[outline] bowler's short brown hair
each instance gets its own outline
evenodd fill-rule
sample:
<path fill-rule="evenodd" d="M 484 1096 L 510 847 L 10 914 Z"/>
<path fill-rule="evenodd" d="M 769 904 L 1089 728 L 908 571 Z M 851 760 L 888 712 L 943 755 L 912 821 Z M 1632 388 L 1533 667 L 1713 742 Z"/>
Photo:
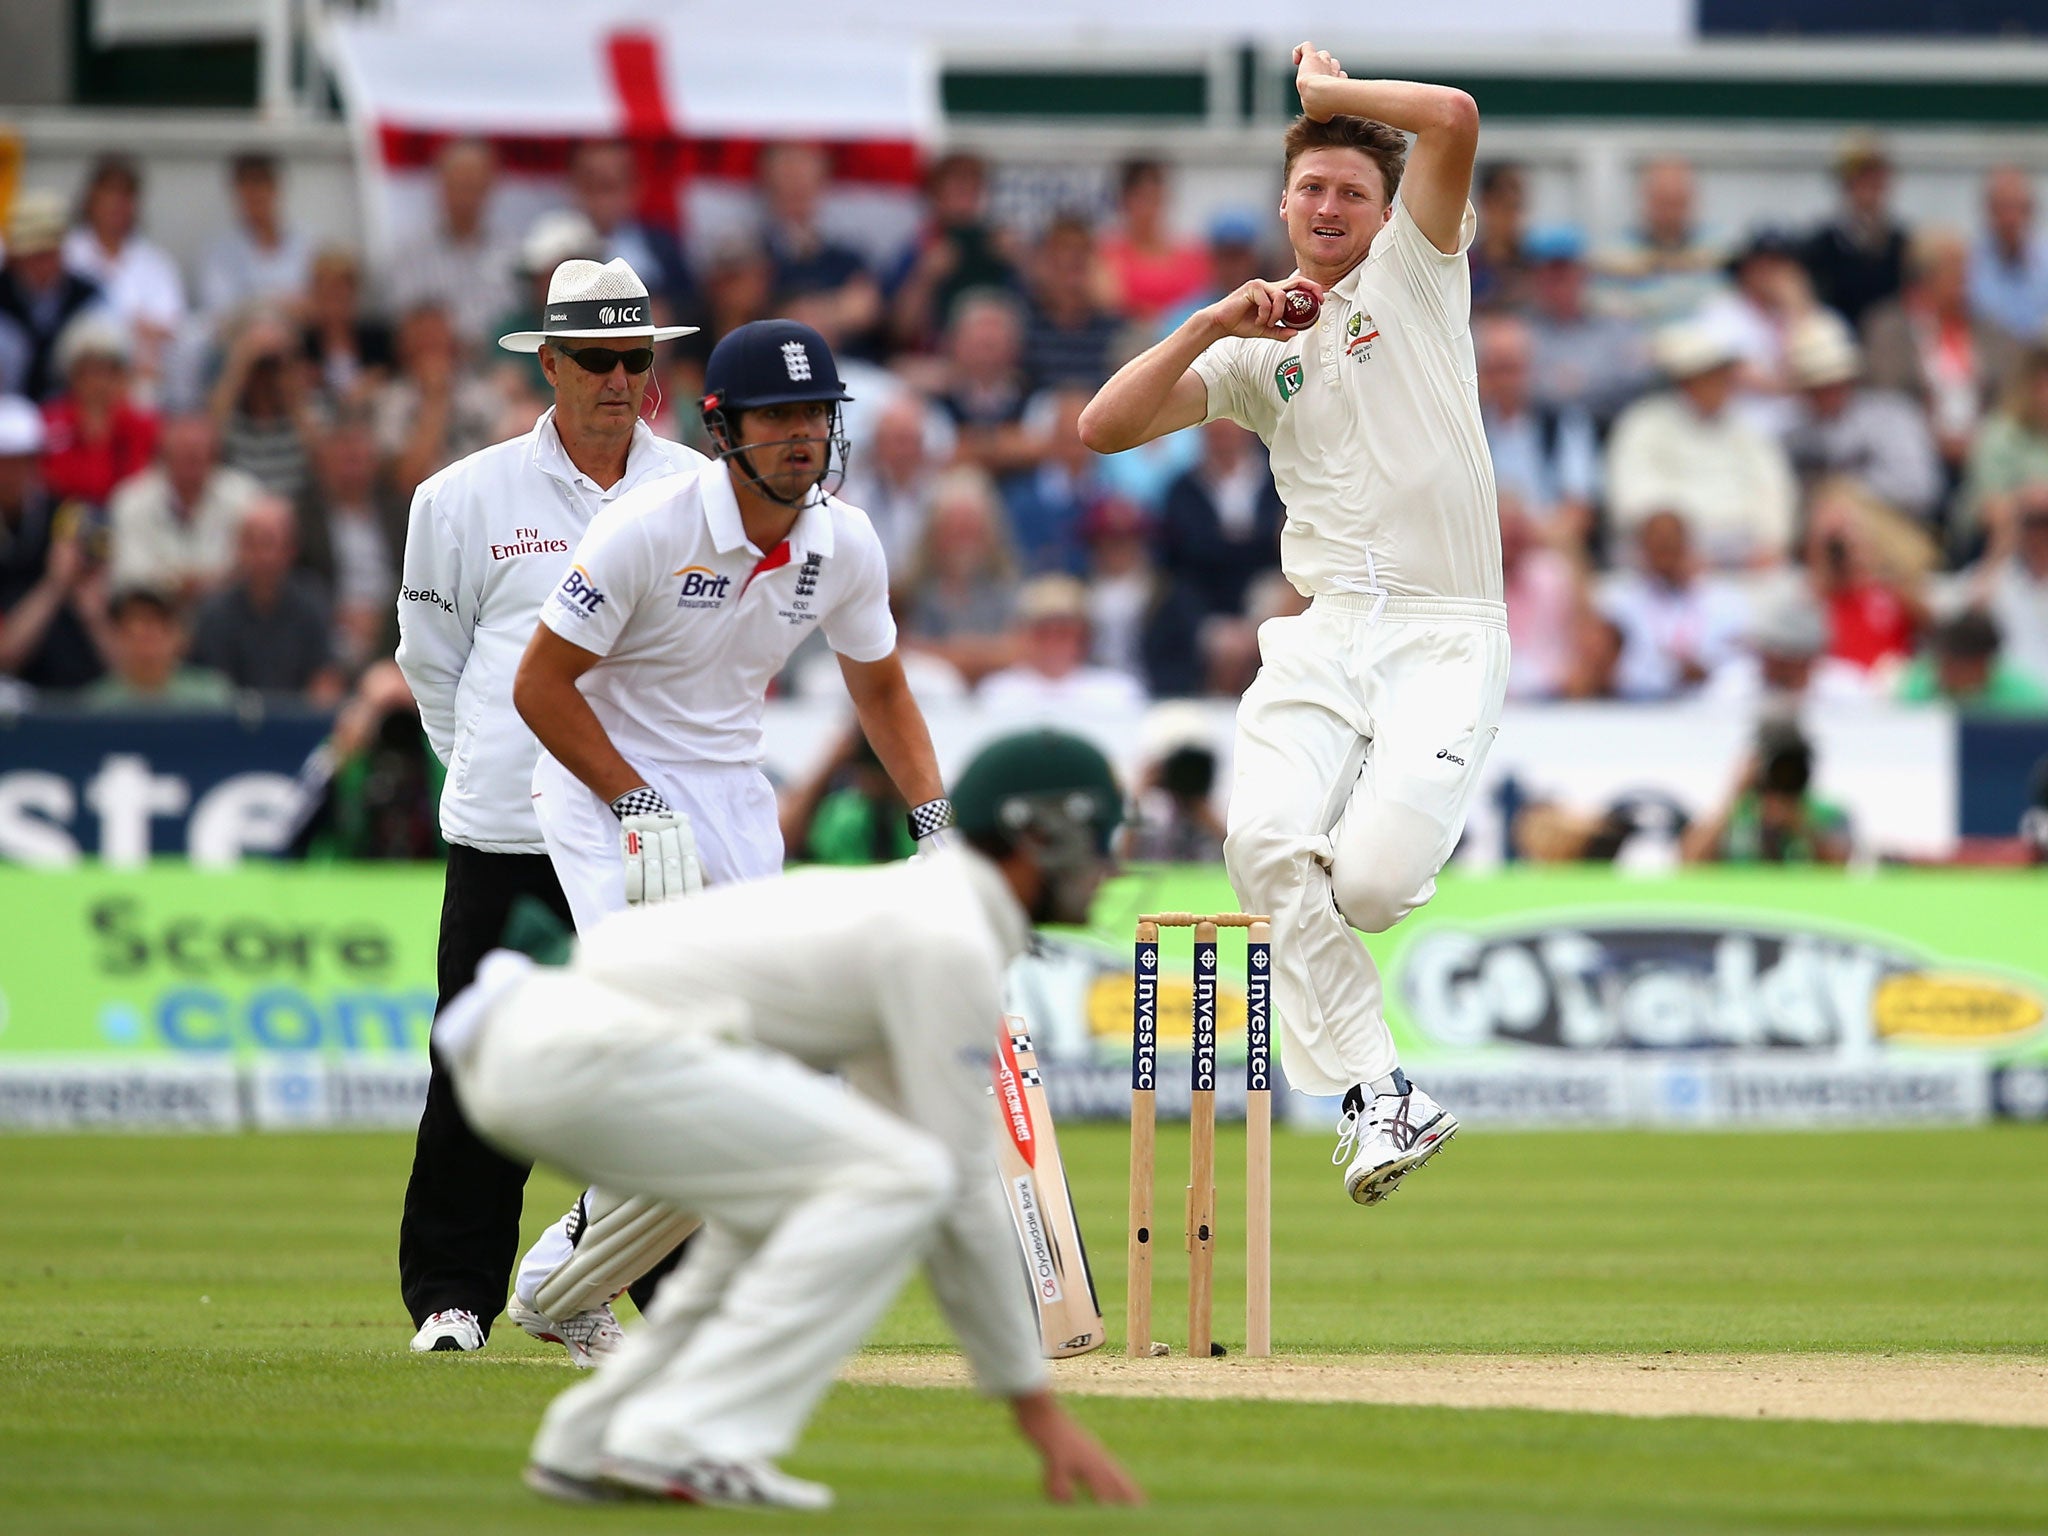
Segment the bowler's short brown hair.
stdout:
<path fill-rule="evenodd" d="M 1392 204 L 1405 168 L 1408 147 L 1404 133 L 1381 121 L 1339 114 L 1326 121 L 1317 121 L 1304 115 L 1297 118 L 1285 133 L 1283 179 L 1290 183 L 1294 163 L 1304 152 L 1325 147 L 1354 149 L 1368 156 L 1378 167 L 1383 178 L 1385 202 Z"/>

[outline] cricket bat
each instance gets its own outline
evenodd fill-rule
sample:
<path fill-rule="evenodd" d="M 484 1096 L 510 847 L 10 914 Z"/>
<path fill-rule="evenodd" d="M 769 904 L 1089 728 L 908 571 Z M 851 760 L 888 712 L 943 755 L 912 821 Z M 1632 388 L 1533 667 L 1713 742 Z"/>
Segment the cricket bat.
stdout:
<path fill-rule="evenodd" d="M 1025 1020 L 1006 1015 L 998 1034 L 993 1090 L 1000 1125 L 999 1158 L 1002 1177 L 1038 1311 L 1045 1357 L 1064 1358 L 1089 1352 L 1105 1343 L 1104 1323 L 1057 1144 L 1049 1108 Z"/>

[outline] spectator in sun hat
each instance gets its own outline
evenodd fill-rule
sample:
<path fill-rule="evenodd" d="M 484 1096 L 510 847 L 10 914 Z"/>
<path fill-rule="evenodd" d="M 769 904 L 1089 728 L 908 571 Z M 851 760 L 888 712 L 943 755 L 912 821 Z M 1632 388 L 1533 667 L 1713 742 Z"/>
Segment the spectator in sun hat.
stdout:
<path fill-rule="evenodd" d="M 1800 396 L 1800 410 L 1786 444 L 1796 471 L 1809 486 L 1820 478 L 1839 475 L 1853 479 L 1875 498 L 1898 511 L 1923 522 L 1932 518 L 1944 488 L 1942 465 L 1925 417 L 1909 396 L 1869 387 L 1864 381 L 1864 357 L 1848 324 L 1831 310 L 1816 310 L 1794 326 L 1785 349 L 1788 379 Z"/>
<path fill-rule="evenodd" d="M 127 328 L 111 311 L 95 308 L 74 317 L 60 337 L 55 357 L 66 387 L 44 409 L 48 438 L 43 472 L 53 494 L 104 506 L 116 485 L 147 467 L 154 455 L 159 425 L 154 413 L 137 407 L 131 396 L 132 341 Z"/>
<path fill-rule="evenodd" d="M 1105 716 L 1142 709 L 1146 702 L 1145 686 L 1130 675 L 1089 661 L 1092 636 L 1087 586 L 1073 576 L 1049 573 L 1026 582 L 1018 594 L 1020 658 L 1017 664 L 983 679 L 976 695 L 989 710 L 1003 710 L 1012 718 L 1058 719 L 1080 712 Z"/>
<path fill-rule="evenodd" d="M 1860 666 L 1829 654 L 1830 628 L 1827 615 L 1808 590 L 1793 580 L 1779 584 L 1753 604 L 1750 620 L 1741 637 L 1741 651 L 1717 666 L 1708 682 L 1705 696 L 1718 700 L 1793 708 L 1808 702 L 1866 701 L 1873 697 L 1872 682 Z"/>
<path fill-rule="evenodd" d="M 0 268 L 0 392 L 20 394 L 42 405 L 63 387 L 55 356 L 57 339 L 75 316 L 104 300 L 101 288 L 90 279 L 65 269 L 61 249 L 65 231 L 63 202 L 53 192 L 27 191 L 17 197 L 7 224 L 6 261 Z"/>
<path fill-rule="evenodd" d="M 1618 420 L 1608 442 L 1605 475 L 1607 505 L 1616 538 L 1627 539 L 1650 514 L 1667 510 L 1683 514 L 1709 564 L 1717 566 L 1770 565 L 1785 559 L 1795 526 L 1796 488 L 1789 461 L 1779 443 L 1743 419 L 1733 404 L 1741 358 L 1730 338 L 1716 328 L 1698 323 L 1679 323 L 1658 333 L 1654 353 L 1672 387 L 1635 403 Z"/>
<path fill-rule="evenodd" d="M 556 210 L 541 216 L 530 226 L 519 245 L 514 274 L 516 295 L 511 306 L 486 331 L 501 334 L 519 330 L 544 306 L 553 275 L 561 263 L 574 259 L 597 259 L 602 255 L 603 238 L 587 216 L 576 210 Z M 552 400 L 552 388 L 535 353 L 496 358 L 498 381 L 507 393 L 524 392 L 542 400 Z"/>

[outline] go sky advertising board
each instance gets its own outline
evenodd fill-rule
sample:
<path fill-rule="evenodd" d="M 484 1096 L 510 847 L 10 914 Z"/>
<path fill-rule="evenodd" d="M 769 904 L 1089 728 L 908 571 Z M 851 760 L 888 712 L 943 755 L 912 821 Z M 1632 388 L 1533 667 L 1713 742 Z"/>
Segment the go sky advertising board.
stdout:
<path fill-rule="evenodd" d="M 1520 869 L 1483 876 L 1447 875 L 1435 900 L 1391 933 L 1371 937 L 1401 1058 L 1474 1124 L 1805 1124 L 1969 1121 L 1996 1112 L 2048 1118 L 2048 882 L 2030 871 L 1700 871 L 1663 879 L 1627 879 L 1605 869 Z M 436 867 L 246 864 L 217 872 L 160 862 L 136 871 L 88 865 L 64 872 L 0 871 L 0 1125 L 146 1124 L 235 1125 L 409 1124 L 417 1113 L 433 1006 L 440 872 Z M 1063 931 L 1012 977 L 1012 1008 L 1032 1021 L 1056 1115 L 1116 1118 L 1128 1108 L 1132 927 L 1140 910 L 1232 910 L 1237 903 L 1219 869 L 1135 869 L 1104 890 L 1090 929 Z M 1177 934 L 1162 943 L 1157 1021 L 1162 1113 L 1184 1102 L 1191 1007 L 1190 946 Z M 1242 1101 L 1244 945 L 1224 937 L 1218 1093 L 1226 1114 Z M 1298 1114 L 1315 1121 L 1331 1106 L 1291 1095 Z"/>

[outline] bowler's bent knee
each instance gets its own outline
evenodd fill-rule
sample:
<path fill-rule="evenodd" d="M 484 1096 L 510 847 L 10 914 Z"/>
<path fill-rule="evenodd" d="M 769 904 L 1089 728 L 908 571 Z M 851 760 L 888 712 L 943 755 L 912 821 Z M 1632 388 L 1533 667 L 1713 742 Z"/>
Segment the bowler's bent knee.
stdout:
<path fill-rule="evenodd" d="M 1433 897 L 1436 878 L 1446 853 L 1443 826 L 1432 816 L 1396 803 L 1383 802 L 1373 806 L 1367 814 L 1348 819 L 1338 834 L 1331 870 L 1332 895 L 1339 910 L 1352 927 L 1371 934 L 1387 931 Z"/>

